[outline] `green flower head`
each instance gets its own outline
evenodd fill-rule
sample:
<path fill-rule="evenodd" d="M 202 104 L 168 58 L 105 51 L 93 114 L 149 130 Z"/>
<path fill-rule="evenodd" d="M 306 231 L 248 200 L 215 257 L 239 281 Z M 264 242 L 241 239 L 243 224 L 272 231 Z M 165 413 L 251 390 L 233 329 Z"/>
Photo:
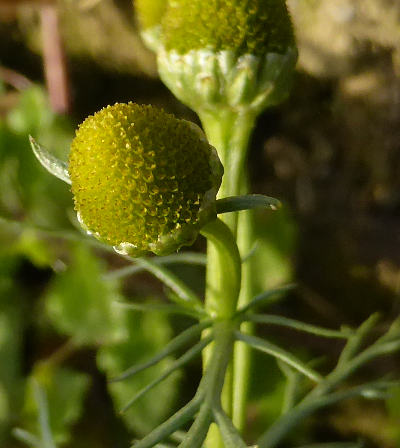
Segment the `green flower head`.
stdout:
<path fill-rule="evenodd" d="M 294 46 L 294 36 L 291 21 L 284 0 L 172 0 L 164 18 L 164 42 L 167 50 L 174 50 L 181 54 L 197 49 L 233 50 L 239 55 L 244 54 L 263 55 L 267 53 L 275 53 L 284 54 L 289 46 Z"/>
<path fill-rule="evenodd" d="M 222 177 L 222 167 L 214 149 L 209 145 L 200 129 L 195 125 L 175 117 L 151 106 L 143 106 L 132 103 L 118 104 L 107 107 L 87 118 L 80 126 L 72 143 L 69 164 L 69 172 L 76 209 L 80 221 L 84 228 L 98 238 L 112 245 L 121 253 L 138 256 L 150 251 L 162 256 L 177 250 L 182 246 L 192 244 L 202 226 L 216 217 L 215 201 Z"/>
<path fill-rule="evenodd" d="M 229 109 L 239 112 L 248 111 L 258 113 L 265 107 L 277 104 L 285 99 L 288 95 L 297 58 L 297 50 L 291 20 L 284 0 L 170 0 L 162 21 L 162 43 L 157 49 L 160 77 L 173 93 L 184 103 L 200 114 L 204 111 L 212 112 L 216 110 Z"/>

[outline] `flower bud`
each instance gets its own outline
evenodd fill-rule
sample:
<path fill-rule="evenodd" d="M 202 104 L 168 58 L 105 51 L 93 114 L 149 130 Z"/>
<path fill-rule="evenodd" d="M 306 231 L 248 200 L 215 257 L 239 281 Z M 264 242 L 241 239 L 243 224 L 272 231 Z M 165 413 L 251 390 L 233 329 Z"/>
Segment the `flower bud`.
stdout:
<path fill-rule="evenodd" d="M 179 99 L 197 111 L 207 109 L 214 110 L 216 105 L 235 109 L 248 108 L 258 110 L 266 106 L 280 102 L 288 93 L 289 83 L 297 58 L 297 53 L 291 20 L 284 0 L 200 0 L 171 0 L 163 19 L 163 47 L 159 52 L 159 68 L 162 79 Z"/>
<path fill-rule="evenodd" d="M 162 256 L 177 250 L 182 246 L 192 244 L 202 226 L 216 217 L 215 200 L 221 181 L 223 170 L 215 150 L 207 141 L 201 130 L 195 125 L 151 106 L 143 106 L 132 103 L 118 104 L 107 107 L 87 118 L 80 126 L 72 143 L 69 164 L 69 171 L 76 210 L 82 226 L 97 238 L 113 246 L 117 252 L 138 257 L 150 251 Z"/>
<path fill-rule="evenodd" d="M 151 50 L 156 51 L 159 45 L 161 30 L 161 22 L 167 6 L 167 0 L 134 0 L 134 5 L 136 10 L 141 31 L 141 35 L 145 43 Z"/>

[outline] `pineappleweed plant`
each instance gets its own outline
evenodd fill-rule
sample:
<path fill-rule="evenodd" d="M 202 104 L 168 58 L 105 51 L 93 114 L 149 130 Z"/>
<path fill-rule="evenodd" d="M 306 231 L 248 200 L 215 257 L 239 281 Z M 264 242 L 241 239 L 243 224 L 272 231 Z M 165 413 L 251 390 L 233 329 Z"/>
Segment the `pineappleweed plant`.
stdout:
<path fill-rule="evenodd" d="M 189 429 L 180 436 L 179 448 L 247 448 L 244 435 L 251 348 L 275 357 L 288 382 L 281 416 L 251 445 L 260 448 L 277 447 L 304 418 L 343 399 L 359 396 L 379 398 L 397 382 L 379 380 L 342 389 L 337 387 L 359 368 L 379 356 L 390 354 L 400 350 L 400 321 L 395 321 L 388 331 L 368 347 L 363 348 L 363 341 L 377 321 L 374 315 L 357 329 L 330 330 L 276 315 L 261 313 L 275 296 L 286 292 L 291 285 L 255 294 L 251 253 L 254 241 L 252 208 L 263 207 L 276 211 L 281 204 L 276 199 L 261 195 L 249 195 L 246 160 L 249 139 L 258 114 L 267 107 L 278 104 L 287 96 L 297 57 L 297 52 L 292 24 L 284 0 L 136 0 L 136 6 L 144 40 L 157 54 L 160 77 L 176 97 L 199 114 L 205 133 L 195 125 L 150 106 L 142 106 L 132 103 L 108 106 L 85 120 L 73 140 L 68 164 L 58 160 L 31 138 L 32 148 L 41 163 L 53 174 L 71 185 L 78 219 L 85 231 L 158 278 L 172 291 L 170 311 L 190 316 L 199 321 L 177 336 L 157 355 L 143 364 L 133 366 L 112 381 L 123 381 L 163 360 L 192 341 L 192 347 L 173 362 L 163 374 L 127 402 L 125 410 L 134 405 L 140 397 L 199 354 L 203 356 L 203 375 L 194 396 L 186 405 L 142 439 L 133 443 L 132 448 L 163 447 L 177 431 Z M 347 342 L 333 371 L 324 375 L 289 351 L 265 339 L 253 335 L 254 323 L 282 326 L 328 338 L 340 338 Z M 165 256 L 193 243 L 200 232 L 208 240 L 205 300 L 149 254 Z"/>

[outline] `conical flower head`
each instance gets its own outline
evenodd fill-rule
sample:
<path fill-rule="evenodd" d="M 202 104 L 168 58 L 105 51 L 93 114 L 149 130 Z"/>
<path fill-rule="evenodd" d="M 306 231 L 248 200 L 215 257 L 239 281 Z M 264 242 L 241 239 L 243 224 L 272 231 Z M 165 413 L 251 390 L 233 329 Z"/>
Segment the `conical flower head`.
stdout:
<path fill-rule="evenodd" d="M 140 26 L 143 39 L 150 49 L 156 51 L 159 44 L 161 29 L 161 22 L 167 6 L 167 0 L 134 0 L 134 4 Z"/>
<path fill-rule="evenodd" d="M 279 103 L 288 96 L 292 76 L 297 59 L 297 50 L 291 20 L 284 0 L 170 0 L 162 21 L 162 44 L 158 49 L 158 59 L 160 75 L 163 81 L 178 98 L 201 115 L 202 111 L 215 112 L 215 108 L 242 111 L 248 110 L 258 113 L 265 107 Z"/>
<path fill-rule="evenodd" d="M 151 251 L 159 255 L 170 253 L 185 245 L 192 244 L 202 225 L 215 217 L 215 197 L 221 182 L 222 168 L 214 148 L 209 145 L 200 129 L 196 126 L 153 107 L 129 103 L 109 106 L 89 117 L 79 127 L 71 147 L 69 170 L 76 210 L 80 221 L 86 230 L 98 238 L 114 246 L 120 252 L 135 256 Z"/>
<path fill-rule="evenodd" d="M 284 0 L 171 0 L 170 5 L 164 19 L 164 32 L 165 48 L 183 54 L 196 49 L 213 49 L 217 51 L 232 50 L 238 55 L 248 54 L 257 55 L 263 55 L 267 53 L 275 53 L 284 54 L 290 46 L 294 46 L 294 33 L 286 5 Z"/>

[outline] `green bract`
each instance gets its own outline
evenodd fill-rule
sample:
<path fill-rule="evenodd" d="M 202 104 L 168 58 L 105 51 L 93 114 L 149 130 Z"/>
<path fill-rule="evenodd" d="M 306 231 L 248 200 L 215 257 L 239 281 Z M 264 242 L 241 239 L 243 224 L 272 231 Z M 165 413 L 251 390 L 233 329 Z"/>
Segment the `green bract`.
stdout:
<path fill-rule="evenodd" d="M 172 0 L 164 18 L 164 31 L 165 47 L 167 51 L 174 50 L 182 55 L 196 49 L 233 50 L 238 55 L 249 54 L 262 56 L 267 53 L 275 53 L 284 54 L 290 46 L 294 46 L 294 34 L 286 6 L 284 0 Z"/>
<path fill-rule="evenodd" d="M 184 245 L 192 244 L 202 226 L 216 217 L 215 200 L 222 176 L 222 167 L 214 149 L 207 142 L 202 131 L 193 124 L 175 117 L 151 106 L 141 106 L 133 103 L 117 104 L 107 107 L 86 119 L 80 126 L 72 143 L 69 164 L 69 172 L 76 209 L 80 221 L 84 228 L 98 238 L 112 245 L 121 253 L 138 256 L 150 251 L 160 255 L 171 253 Z"/>
<path fill-rule="evenodd" d="M 144 40 L 148 47 L 155 51 L 157 48 L 160 40 L 161 24 L 162 18 L 165 12 L 167 4 L 167 0 L 134 0 L 134 4 L 141 29 L 141 33 Z"/>
<path fill-rule="evenodd" d="M 264 107 L 279 103 L 287 96 L 293 71 L 297 58 L 297 52 L 291 20 L 284 0 L 171 0 L 163 17 L 162 36 L 162 44 L 158 49 L 158 58 L 160 75 L 164 82 L 180 100 L 198 112 L 205 111 L 215 111 L 216 107 L 233 109 L 237 111 L 248 110 L 258 112 Z"/>

